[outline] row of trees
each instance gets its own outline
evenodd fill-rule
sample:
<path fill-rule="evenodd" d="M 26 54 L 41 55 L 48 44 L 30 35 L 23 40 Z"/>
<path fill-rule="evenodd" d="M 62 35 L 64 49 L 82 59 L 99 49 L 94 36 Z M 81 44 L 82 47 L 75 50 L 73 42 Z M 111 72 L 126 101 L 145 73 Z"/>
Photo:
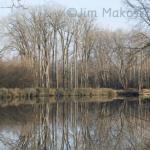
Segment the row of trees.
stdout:
<path fill-rule="evenodd" d="M 33 9 L 20 14 L 13 15 L 6 20 L 2 27 L 3 35 L 8 42 L 5 44 L 3 49 L 13 51 L 17 51 L 19 55 L 18 60 L 27 67 L 32 68 L 32 74 L 34 78 L 32 85 L 39 87 L 65 88 L 94 87 L 128 88 L 142 88 L 144 87 L 149 88 L 150 79 L 149 56 L 149 39 L 148 35 L 142 32 L 138 32 L 134 31 L 129 33 L 121 31 L 122 30 L 114 31 L 104 30 L 96 26 L 95 22 L 92 18 L 80 17 L 82 16 L 72 17 L 68 16 L 63 9 L 37 8 L 39 9 Z M 128 1 L 126 2 L 133 10 L 133 5 Z"/>

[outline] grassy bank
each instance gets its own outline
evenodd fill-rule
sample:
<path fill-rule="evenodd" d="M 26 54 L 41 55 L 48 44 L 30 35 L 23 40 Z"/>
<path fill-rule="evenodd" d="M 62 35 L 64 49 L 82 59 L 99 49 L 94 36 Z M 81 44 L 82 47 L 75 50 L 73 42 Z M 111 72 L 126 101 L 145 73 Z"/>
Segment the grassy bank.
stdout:
<path fill-rule="evenodd" d="M 84 88 L 68 90 L 60 89 L 36 88 L 29 88 L 21 89 L 15 88 L 17 89 L 12 89 L 0 88 L 0 96 L 1 100 L 3 98 L 26 98 L 43 97 L 60 97 L 67 96 L 65 97 L 76 96 L 80 97 L 89 96 L 87 97 L 102 96 L 112 97 L 121 96 L 138 96 L 139 94 L 138 90 L 131 89 L 125 90 L 116 90 L 108 88 L 99 88 L 95 89 L 89 88 Z"/>
<path fill-rule="evenodd" d="M 75 96 L 82 97 L 87 96 L 91 97 L 96 96 L 106 96 L 110 97 L 118 95 L 117 94 L 116 90 L 110 89 L 94 89 L 90 88 L 82 89 L 74 89 L 70 90 L 58 89 L 38 88 L 33 88 L 17 89 L 11 89 L 1 88 L 0 91 L 0 98 L 16 98 L 21 97 L 25 98 L 42 97 L 48 97 L 52 96 L 59 97 L 67 96 L 67 97 L 71 96 Z"/>

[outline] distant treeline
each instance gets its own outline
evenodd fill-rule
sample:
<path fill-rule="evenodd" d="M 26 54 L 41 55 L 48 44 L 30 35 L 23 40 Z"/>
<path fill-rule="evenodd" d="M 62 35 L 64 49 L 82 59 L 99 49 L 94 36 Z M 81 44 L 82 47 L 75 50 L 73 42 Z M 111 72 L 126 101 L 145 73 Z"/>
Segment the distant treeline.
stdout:
<path fill-rule="evenodd" d="M 138 31 L 129 32 L 124 32 L 120 30 L 114 31 L 105 30 L 97 26 L 94 20 L 95 19 L 76 16 L 77 17 L 71 17 L 66 14 L 64 9 L 41 8 L 26 11 L 26 12 L 13 15 L 4 21 L 1 29 L 3 30 L 3 39 L 9 41 L 4 46 L 3 50 L 15 51 L 19 54 L 15 61 L 13 60 L 7 62 L 5 61 L 1 61 L 0 68 L 0 87 L 36 87 L 59 88 L 86 88 L 90 87 L 97 88 L 103 87 L 104 88 L 149 88 L 150 86 L 150 74 L 149 39 L 146 33 Z"/>

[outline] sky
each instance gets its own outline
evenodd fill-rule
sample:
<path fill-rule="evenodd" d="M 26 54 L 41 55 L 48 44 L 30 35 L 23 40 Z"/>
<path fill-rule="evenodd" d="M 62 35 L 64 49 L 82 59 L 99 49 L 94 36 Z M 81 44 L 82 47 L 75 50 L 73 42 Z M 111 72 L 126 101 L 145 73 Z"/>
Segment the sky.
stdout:
<path fill-rule="evenodd" d="M 122 0 L 87 0 L 89 1 L 85 0 L 20 0 L 20 3 L 24 5 L 23 6 L 27 8 L 30 6 L 48 5 L 53 6 L 61 6 L 66 8 L 66 12 L 76 13 L 87 16 L 87 15 L 92 13 L 96 20 L 96 22 L 100 27 L 104 28 L 115 29 L 115 30 L 119 28 L 120 29 L 128 30 L 132 27 L 132 23 L 129 20 L 125 12 L 125 16 L 120 16 L 121 10 L 126 10 L 123 4 Z M 14 3 L 16 6 L 18 5 L 17 0 L 0 0 L 0 18 L 4 18 L 5 17 L 11 13 L 14 12 L 15 9 L 5 8 L 12 6 L 12 1 L 14 1 Z M 118 13 L 117 14 L 117 15 L 114 14 Z"/>

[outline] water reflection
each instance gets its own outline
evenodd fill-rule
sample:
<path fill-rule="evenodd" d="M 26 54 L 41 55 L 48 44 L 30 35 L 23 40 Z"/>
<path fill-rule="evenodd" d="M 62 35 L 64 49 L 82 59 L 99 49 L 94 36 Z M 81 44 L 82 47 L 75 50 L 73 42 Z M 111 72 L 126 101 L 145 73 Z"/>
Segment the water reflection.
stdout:
<path fill-rule="evenodd" d="M 117 100 L 112 102 L 80 101 L 75 101 L 67 102 L 69 101 L 47 102 L 38 103 L 27 105 L 13 106 L 9 106 L 0 108 L 0 149 L 35 150 L 133 150 L 146 150 L 150 149 L 150 104 L 136 101 Z"/>

